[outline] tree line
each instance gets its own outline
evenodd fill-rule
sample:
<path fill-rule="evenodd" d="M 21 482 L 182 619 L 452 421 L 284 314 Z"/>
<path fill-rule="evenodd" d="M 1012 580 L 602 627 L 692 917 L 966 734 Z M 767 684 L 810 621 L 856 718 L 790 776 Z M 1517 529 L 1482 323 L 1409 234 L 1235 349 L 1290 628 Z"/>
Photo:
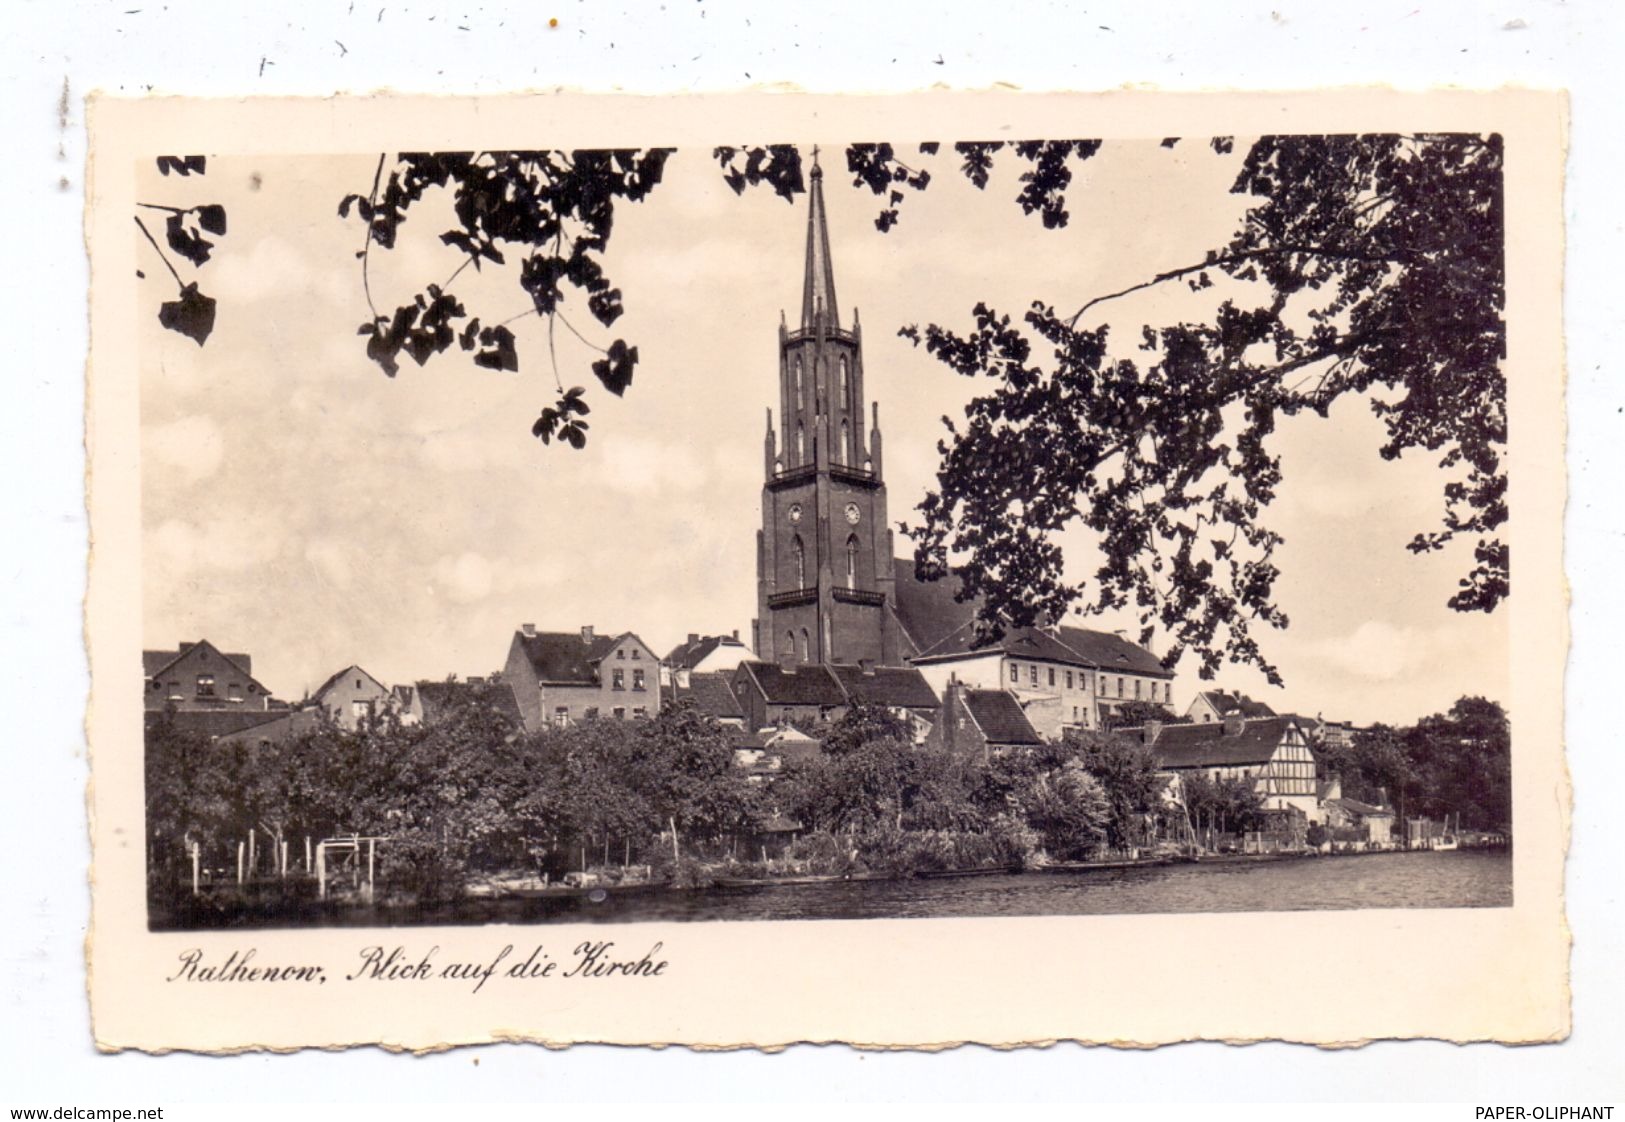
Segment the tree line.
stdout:
<path fill-rule="evenodd" d="M 380 856 L 387 879 L 405 895 L 421 900 L 453 898 L 478 876 L 517 871 L 558 876 L 569 870 L 649 866 L 655 879 L 694 884 L 721 869 L 750 872 L 769 854 L 815 872 L 894 872 L 1081 859 L 1150 842 L 1158 833 L 1164 783 L 1149 752 L 1133 741 L 1097 733 L 1074 736 L 1033 751 L 984 759 L 914 744 L 907 723 L 882 709 L 856 708 L 816 731 L 823 749 L 771 771 L 737 766 L 736 734 L 681 700 L 643 721 L 592 720 L 528 734 L 495 709 L 471 703 L 430 724 L 404 725 L 390 713 L 350 730 L 327 721 L 305 734 L 274 742 L 209 741 L 166 714 L 148 729 L 145 763 L 150 875 L 155 893 L 180 892 L 188 883 L 194 842 L 207 868 L 230 868 L 237 843 L 254 830 L 269 855 L 285 840 L 300 855 L 306 838 L 387 837 Z"/>

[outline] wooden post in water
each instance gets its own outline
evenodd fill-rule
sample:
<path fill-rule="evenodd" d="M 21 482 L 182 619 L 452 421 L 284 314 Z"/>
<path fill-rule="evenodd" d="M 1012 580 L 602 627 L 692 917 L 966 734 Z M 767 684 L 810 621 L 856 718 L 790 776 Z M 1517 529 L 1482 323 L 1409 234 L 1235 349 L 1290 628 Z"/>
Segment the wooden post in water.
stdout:
<path fill-rule="evenodd" d="M 288 842 L 284 840 L 279 843 L 280 868 L 279 871 L 281 878 L 285 880 L 287 875 L 288 857 Z"/>
<path fill-rule="evenodd" d="M 373 901 L 374 893 L 375 851 L 375 839 L 368 838 L 367 893 L 367 898 L 369 903 Z"/>
<path fill-rule="evenodd" d="M 190 849 L 192 876 L 192 894 L 195 896 L 199 894 L 200 880 L 200 861 L 199 846 L 197 842 L 193 840 Z"/>
<path fill-rule="evenodd" d="M 251 826 L 248 837 L 248 842 L 247 873 L 250 879 L 254 876 L 256 865 L 256 830 Z"/>
<path fill-rule="evenodd" d="M 326 877 L 326 854 L 325 843 L 318 843 L 316 847 L 316 871 L 319 889 L 319 897 L 325 898 L 327 890 Z M 307 836 L 307 846 L 309 841 Z"/>
<path fill-rule="evenodd" d="M 244 843 L 240 841 L 237 844 L 237 882 L 240 886 L 244 880 L 244 870 L 245 848 Z"/>
<path fill-rule="evenodd" d="M 308 876 L 315 871 L 312 858 L 312 853 L 311 838 L 307 835 L 304 840 L 305 858 L 305 871 Z"/>

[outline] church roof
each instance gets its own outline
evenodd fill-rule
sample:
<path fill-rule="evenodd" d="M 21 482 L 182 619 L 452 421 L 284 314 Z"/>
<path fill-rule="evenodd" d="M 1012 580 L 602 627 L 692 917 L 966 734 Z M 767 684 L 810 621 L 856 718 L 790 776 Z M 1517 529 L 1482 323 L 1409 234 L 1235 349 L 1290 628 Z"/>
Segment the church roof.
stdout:
<path fill-rule="evenodd" d="M 957 603 L 954 598 L 959 583 L 952 576 L 936 581 L 924 581 L 916 578 L 913 558 L 894 558 L 895 592 L 893 610 L 905 636 L 917 655 L 943 642 L 968 622 L 975 612 L 975 603 Z"/>
<path fill-rule="evenodd" d="M 822 184 L 822 172 L 818 164 L 815 150 L 813 165 L 810 173 L 808 227 L 801 327 L 810 330 L 821 315 L 828 327 L 839 328 L 838 305 L 836 299 Z"/>

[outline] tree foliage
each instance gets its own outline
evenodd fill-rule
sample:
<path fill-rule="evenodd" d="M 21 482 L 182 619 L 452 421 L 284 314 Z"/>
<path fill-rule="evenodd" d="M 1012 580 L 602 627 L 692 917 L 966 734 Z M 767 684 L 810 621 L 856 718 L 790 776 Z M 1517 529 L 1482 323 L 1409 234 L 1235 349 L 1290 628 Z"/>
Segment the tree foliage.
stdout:
<path fill-rule="evenodd" d="M 640 202 L 660 183 L 671 149 L 434 153 L 399 153 L 385 175 L 388 154 L 380 156 L 369 193 L 347 195 L 339 205 L 340 218 L 354 214 L 366 225 L 359 260 L 371 318 L 360 326 L 368 357 L 393 378 L 403 353 L 419 365 L 457 345 L 480 368 L 513 372 L 519 369 L 518 341 L 509 324 L 532 313 L 545 318 L 559 398 L 539 412 L 532 432 L 546 444 L 556 437 L 577 449 L 585 444 L 588 408 L 582 387 L 564 388 L 557 367 L 553 335 L 557 322 L 601 354 L 590 367 L 600 386 L 619 397 L 630 386 L 639 358 L 638 347 L 618 338 L 603 346 L 590 342 L 562 311 L 572 299 L 581 301 L 596 322 L 610 328 L 623 313 L 622 293 L 603 269 L 617 201 Z M 464 261 L 442 284 L 428 284 L 410 300 L 385 314 L 374 305 L 368 271 L 372 246 L 392 250 L 412 208 L 437 191 L 449 191 L 457 223 L 438 238 L 464 255 Z M 517 281 L 530 306 L 518 312 L 471 314 L 450 288 L 464 268 L 506 267 L 511 256 L 516 260 Z"/>
<path fill-rule="evenodd" d="M 925 574 L 959 573 L 966 597 L 982 597 L 985 631 L 1062 618 L 1082 601 L 1087 587 L 1064 577 L 1058 535 L 1080 524 L 1097 534 L 1103 547 L 1089 610 L 1136 609 L 1146 642 L 1159 623 L 1173 638 L 1168 664 L 1190 649 L 1209 678 L 1224 660 L 1256 664 L 1276 683 L 1281 679 L 1258 645 L 1253 626 L 1285 627 L 1288 619 L 1274 602 L 1276 534 L 1262 518 L 1282 479 L 1270 440 L 1282 419 L 1307 412 L 1324 416 L 1344 394 L 1364 395 L 1386 427 L 1385 459 L 1418 449 L 1436 455 L 1445 477 L 1441 526 L 1416 533 L 1412 551 L 1439 550 L 1459 534 L 1475 538 L 1472 567 L 1449 605 L 1459 610 L 1491 610 L 1508 592 L 1507 549 L 1496 533 L 1506 520 L 1502 146 L 1498 135 L 1264 137 L 1249 149 L 1232 189 L 1252 201 L 1233 239 L 1192 263 L 1087 301 L 1073 314 L 1036 301 L 1019 321 L 979 303 L 968 332 L 932 325 L 903 332 L 959 374 L 992 381 L 942 443 L 938 486 L 920 506 L 916 560 Z M 1113 348 L 1119 334 L 1098 309 L 1105 303 L 1158 285 L 1216 290 L 1211 319 L 1198 323 L 1137 324 L 1135 356 Z"/>
<path fill-rule="evenodd" d="M 1358 732 L 1350 746 L 1322 745 L 1315 748 L 1324 773 L 1340 777 L 1345 795 L 1366 802 L 1392 804 L 1402 815 L 1441 818 L 1458 815 L 1465 828 L 1502 831 L 1511 825 L 1511 738 L 1509 718 L 1499 704 L 1480 697 L 1462 697 L 1445 713 L 1429 715 L 1407 729 L 1378 725 Z"/>

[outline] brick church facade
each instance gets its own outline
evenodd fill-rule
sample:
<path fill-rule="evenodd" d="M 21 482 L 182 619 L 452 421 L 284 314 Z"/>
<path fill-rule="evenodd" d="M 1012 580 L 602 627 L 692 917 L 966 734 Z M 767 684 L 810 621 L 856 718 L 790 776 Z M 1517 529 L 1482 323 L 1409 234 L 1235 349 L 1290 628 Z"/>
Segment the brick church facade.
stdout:
<path fill-rule="evenodd" d="M 764 448 L 765 479 L 762 491 L 762 528 L 758 534 L 758 609 L 753 631 L 757 658 L 788 668 L 808 664 L 905 664 L 898 623 L 891 606 L 895 596 L 892 533 L 888 521 L 877 405 L 866 411 L 861 329 L 855 309 L 849 327 L 843 327 L 836 296 L 823 196 L 822 173 L 815 160 L 811 173 L 802 314 L 794 328 L 781 320 L 779 335 L 779 426 L 769 408 Z"/>

